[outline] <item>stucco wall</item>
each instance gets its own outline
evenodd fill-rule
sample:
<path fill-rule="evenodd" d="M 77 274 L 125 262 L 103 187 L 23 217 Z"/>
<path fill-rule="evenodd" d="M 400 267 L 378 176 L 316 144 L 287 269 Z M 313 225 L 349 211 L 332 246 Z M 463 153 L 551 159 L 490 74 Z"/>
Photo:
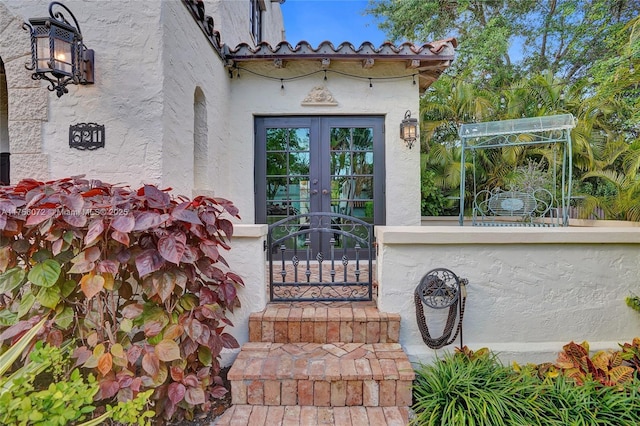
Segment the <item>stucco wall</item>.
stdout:
<path fill-rule="evenodd" d="M 42 132 L 42 123 L 48 119 L 47 93 L 42 93 L 39 82 L 32 80 L 24 65 L 30 57 L 30 46 L 28 34 L 22 29 L 23 21 L 19 13 L 0 1 L 0 56 L 4 63 L 6 74 L 7 98 L 7 126 L 11 159 L 11 178 L 13 182 L 25 177 L 30 177 L 44 179 L 49 177 L 49 157 L 43 153 Z M 31 5 L 27 1 L 24 5 Z"/>
<path fill-rule="evenodd" d="M 163 1 L 162 5 L 163 43 L 163 94 L 165 101 L 163 106 L 162 121 L 164 129 L 162 155 L 162 184 L 174 188 L 174 193 L 187 195 L 198 194 L 218 195 L 229 198 L 240 206 L 244 223 L 253 223 L 247 220 L 253 210 L 253 198 L 246 196 L 254 192 L 235 192 L 227 190 L 228 175 L 239 173 L 234 164 L 228 164 L 226 158 L 228 151 L 242 149 L 230 141 L 230 128 L 234 122 L 231 103 L 252 104 L 256 95 L 245 97 L 234 97 L 231 91 L 231 80 L 221 58 L 215 53 L 188 11 L 180 1 Z M 224 0 L 219 2 L 206 2 L 205 13 L 213 17 L 215 29 L 221 32 L 222 42 L 233 47 L 238 43 L 251 41 L 249 20 L 249 1 Z M 208 146 L 206 175 L 196 180 L 205 184 L 194 185 L 194 94 L 197 87 L 202 91 L 205 100 L 207 116 L 205 125 L 208 139 Z M 266 1 L 267 10 L 263 13 L 264 39 L 272 43 L 279 42 L 283 23 L 279 4 Z M 252 121 L 240 124 L 243 137 L 253 138 Z M 251 158 L 248 152 L 242 152 L 246 157 Z M 250 208 L 242 204 L 246 199 Z"/>
<path fill-rule="evenodd" d="M 229 171 L 218 166 L 219 152 L 228 149 L 229 78 L 222 62 L 180 0 L 145 0 L 134 4 L 127 1 L 69 0 L 64 3 L 74 14 L 82 30 L 85 44 L 95 51 L 95 85 L 69 87 L 69 93 L 60 98 L 47 90 L 44 83 L 32 80 L 24 65 L 30 58 L 29 34 L 20 27 L 31 17 L 47 17 L 49 1 L 0 0 L 0 54 L 6 67 L 9 104 L 9 134 L 12 157 L 12 183 L 26 177 L 45 179 L 81 174 L 95 178 L 137 186 L 148 183 L 174 187 L 176 194 L 193 195 L 192 191 L 214 193 L 220 174 Z M 250 40 L 249 3 L 230 0 L 218 2 L 208 0 L 206 13 L 214 16 L 217 30 L 224 30 L 224 42 L 233 43 Z M 194 96 L 196 87 L 200 87 L 206 100 L 209 148 L 208 157 L 209 166 L 204 188 L 194 188 L 193 166 Z M 106 147 L 90 152 L 68 148 L 68 125 L 92 121 L 106 126 Z M 276 44 L 282 35 L 282 17 L 279 3 L 267 2 L 265 17 L 265 39 Z"/>
<path fill-rule="evenodd" d="M 10 35 L 22 42 L 20 66 L 9 70 L 6 76 L 32 82 L 28 90 L 38 93 L 37 100 L 22 98 L 27 89 L 9 91 L 9 112 L 22 126 L 9 136 L 12 147 L 12 182 L 22 177 L 13 166 L 20 168 L 21 159 L 13 155 L 15 144 L 29 143 L 41 148 L 47 159 L 48 173 L 31 166 L 29 177 L 54 178 L 80 174 L 113 182 L 128 183 L 135 186 L 147 182 L 157 183 L 161 174 L 160 160 L 162 128 L 161 124 L 162 98 L 160 2 L 152 1 L 138 2 L 134 8 L 129 2 L 119 1 L 108 2 L 69 0 L 64 3 L 74 13 L 82 31 L 85 44 L 95 51 L 95 84 L 86 86 L 68 86 L 69 93 L 60 98 L 47 90 L 45 83 L 30 80 L 30 74 L 23 66 L 30 56 L 29 33 L 14 25 Z M 89 152 L 69 148 L 68 139 L 69 125 L 83 122 L 94 122 L 105 125 L 105 148 Z M 48 1 L 4 0 L 4 4 L 15 14 L 20 24 L 32 17 L 48 17 Z M 25 122 L 19 119 L 34 108 L 40 111 L 39 122 Z"/>
<path fill-rule="evenodd" d="M 470 281 L 463 326 L 464 344 L 476 349 L 485 346 L 498 352 L 505 361 L 513 360 L 538 362 L 553 361 L 564 344 L 570 341 L 590 341 L 592 349 L 611 348 L 640 335 L 640 315 L 625 305 L 624 298 L 640 290 L 640 229 L 636 227 L 622 228 L 483 228 L 450 226 L 424 227 L 377 227 L 376 231 L 379 250 L 377 261 L 377 277 L 379 285 L 378 305 L 382 311 L 399 312 L 402 317 L 400 337 L 403 346 L 413 360 L 428 361 L 441 351 L 433 351 L 424 344 L 416 322 L 413 292 L 423 276 L 433 268 L 443 267 Z M 440 336 L 447 309 L 439 311 L 425 308 L 432 336 Z M 442 350 L 453 350 L 453 345 Z"/>
<path fill-rule="evenodd" d="M 223 0 L 219 1 L 205 0 L 205 13 L 214 18 L 215 27 L 221 34 L 221 42 L 232 48 L 243 42 L 254 45 L 251 33 L 251 27 L 248 20 L 250 13 L 250 4 L 249 0 Z M 262 33 L 262 40 L 274 46 L 282 40 L 283 28 L 283 20 L 280 3 L 269 0 L 265 0 L 265 10 L 262 15 L 263 32 Z"/>
<path fill-rule="evenodd" d="M 319 115 L 381 115 L 385 117 L 386 225 L 420 225 L 419 148 L 408 149 L 399 136 L 399 125 L 408 109 L 417 114 L 419 100 L 418 89 L 404 63 L 389 64 L 379 63 L 373 69 L 363 70 L 360 62 L 344 63 L 332 62 L 330 69 L 352 75 L 360 75 L 365 79 L 358 79 L 329 72 L 325 81 L 323 72 L 306 77 L 284 82 L 283 90 L 279 78 L 287 78 L 321 70 L 321 65 L 318 61 L 288 62 L 284 69 L 275 69 L 272 62 L 240 64 L 255 73 L 272 76 L 270 80 L 242 70 L 239 77 L 232 80 L 231 92 L 230 135 L 221 165 L 226 168 L 223 192 L 240 206 L 244 221 L 251 224 L 254 220 L 253 197 L 246 197 L 254 192 L 253 168 L 254 164 L 253 147 L 254 141 L 253 126 L 254 116 Z M 324 85 L 331 93 L 337 102 L 335 106 L 314 105 L 301 107 L 301 103 L 313 88 Z M 402 79 L 384 80 L 373 80 L 371 88 L 366 77 L 403 76 L 408 76 Z M 241 101 L 251 98 L 251 102 Z"/>
<path fill-rule="evenodd" d="M 165 100 L 162 113 L 162 122 L 164 129 L 162 159 L 162 185 L 173 187 L 174 193 L 192 197 L 192 189 L 197 193 L 215 193 L 220 185 L 219 180 L 219 152 L 224 149 L 226 142 L 228 114 L 229 86 L 227 74 L 220 58 L 214 51 L 188 11 L 180 1 L 163 2 L 162 20 L 163 26 L 163 93 Z M 198 180 L 205 183 L 200 188 L 194 188 L 194 97 L 197 86 L 203 92 L 206 108 L 206 130 L 208 142 L 206 175 Z"/>
<path fill-rule="evenodd" d="M 272 45 L 275 45 L 284 40 L 284 24 L 280 0 L 265 0 L 266 11 L 263 15 L 263 41 L 267 42 Z M 300 40 L 295 40 L 291 42 L 296 44 Z"/>
<path fill-rule="evenodd" d="M 249 315 L 253 312 L 258 312 L 264 309 L 268 300 L 267 286 L 265 284 L 266 270 L 265 253 L 263 249 L 267 234 L 267 225 L 244 225 L 240 224 L 234 226 L 234 234 L 231 240 L 231 251 L 221 253 L 230 265 L 232 270 L 242 276 L 245 286 L 238 289 L 238 296 L 242 307 L 229 316 L 235 326 L 224 329 L 235 336 L 238 341 L 243 343 L 248 341 L 248 323 Z"/>

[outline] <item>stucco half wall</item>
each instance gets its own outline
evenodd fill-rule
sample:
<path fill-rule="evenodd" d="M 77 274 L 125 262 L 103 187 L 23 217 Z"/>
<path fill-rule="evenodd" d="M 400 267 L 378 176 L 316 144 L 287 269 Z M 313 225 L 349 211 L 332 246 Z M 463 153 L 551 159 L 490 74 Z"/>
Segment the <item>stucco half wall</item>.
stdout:
<path fill-rule="evenodd" d="M 413 293 L 421 278 L 433 268 L 447 268 L 469 281 L 463 328 L 464 344 L 473 349 L 487 347 L 496 352 L 504 362 L 547 362 L 555 360 L 563 345 L 571 341 L 589 341 L 592 350 L 611 348 L 640 335 L 640 315 L 625 305 L 625 297 L 640 291 L 640 228 L 484 228 L 449 226 L 433 227 L 376 227 L 376 233 L 379 252 L 377 260 L 378 302 L 381 311 L 401 313 L 400 342 L 414 362 L 428 362 L 459 345 L 459 341 L 438 351 L 431 350 L 423 343 L 416 319 Z M 448 310 L 424 309 L 432 335 L 440 336 Z"/>

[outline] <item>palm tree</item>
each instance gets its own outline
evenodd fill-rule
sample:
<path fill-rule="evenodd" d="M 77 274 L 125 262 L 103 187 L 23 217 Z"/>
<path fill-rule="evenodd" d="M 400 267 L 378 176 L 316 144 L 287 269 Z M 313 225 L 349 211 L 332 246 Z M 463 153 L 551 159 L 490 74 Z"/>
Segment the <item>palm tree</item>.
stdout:
<path fill-rule="evenodd" d="M 604 148 L 597 162 L 599 167 L 582 175 L 582 182 L 595 179 L 609 184 L 615 190 L 608 193 L 592 194 L 584 194 L 584 200 L 582 204 L 584 211 L 582 217 L 588 217 L 595 209 L 599 208 L 603 210 L 607 219 L 640 221 L 640 181 L 638 173 L 640 169 L 640 143 L 629 144 L 621 137 L 609 142 Z"/>
<path fill-rule="evenodd" d="M 465 123 L 490 120 L 494 113 L 493 104 L 490 93 L 477 88 L 471 83 L 456 81 L 447 77 L 443 77 L 432 86 L 433 89 L 421 100 L 421 130 L 422 140 L 428 144 L 422 147 L 428 150 L 430 144 L 455 145 L 458 141 L 458 130 L 460 125 Z"/>
<path fill-rule="evenodd" d="M 581 164 L 583 188 L 591 188 L 590 192 L 583 194 L 584 199 L 581 205 L 584 209 L 583 217 L 589 215 L 597 208 L 603 209 L 607 219 L 640 221 L 640 197 L 638 173 L 640 169 L 640 92 L 638 88 L 640 81 L 640 73 L 634 71 L 634 65 L 639 64 L 640 52 L 640 17 L 631 20 L 621 32 L 628 35 L 628 41 L 620 48 L 618 56 L 613 56 L 594 67 L 595 87 L 584 86 L 589 96 L 585 96 L 578 114 L 580 135 L 588 138 L 591 149 L 590 161 Z"/>
<path fill-rule="evenodd" d="M 422 146 L 421 164 L 423 173 L 433 173 L 433 182 L 450 202 L 448 207 L 453 208 L 453 200 L 459 198 L 461 162 L 461 149 L 458 133 L 459 126 L 464 123 L 489 120 L 494 115 L 493 102 L 489 92 L 479 89 L 467 82 L 455 82 L 450 78 L 443 77 L 434 85 L 432 91 L 421 101 L 421 124 Z M 474 170 L 470 157 L 464 169 L 470 172 Z M 477 167 L 474 171 L 484 176 L 483 167 Z"/>
<path fill-rule="evenodd" d="M 460 171 L 460 146 L 458 134 L 459 125 L 465 123 L 571 113 L 576 117 L 577 123 L 571 134 L 573 175 L 577 180 L 601 182 L 599 173 L 606 170 L 611 182 L 616 181 L 627 197 L 630 211 L 634 211 L 633 178 L 638 165 L 632 159 L 637 154 L 625 153 L 629 143 L 630 132 L 620 124 L 634 113 L 628 106 L 628 99 L 620 96 L 620 92 L 596 91 L 588 80 L 580 80 L 570 84 L 558 79 L 550 72 L 545 72 L 521 81 L 503 90 L 491 92 L 475 88 L 472 84 L 445 79 L 434 84 L 434 89 L 423 101 L 421 106 L 423 145 L 422 169 L 434 172 L 434 183 L 448 196 L 459 193 Z M 475 187 L 468 189 L 466 199 L 470 196 L 469 192 L 508 186 L 520 168 L 532 160 L 547 166 L 551 183 L 557 188 L 559 178 L 556 171 L 555 180 L 552 171 L 561 169 L 563 158 L 552 145 L 532 145 L 528 146 L 509 146 L 488 150 L 480 150 L 467 157 L 468 182 L 474 182 Z M 617 150 L 621 151 L 616 155 L 619 161 L 612 163 L 608 160 Z M 623 74 L 627 85 L 632 77 L 627 69 Z M 636 164 L 636 169 L 631 165 L 622 169 L 622 157 L 626 163 Z M 601 199 L 597 204 L 606 204 L 606 197 L 600 193 Z M 615 170 L 618 178 L 614 179 L 610 170 Z M 629 176 L 626 180 L 620 176 Z M 589 198 L 591 205 L 595 202 Z"/>

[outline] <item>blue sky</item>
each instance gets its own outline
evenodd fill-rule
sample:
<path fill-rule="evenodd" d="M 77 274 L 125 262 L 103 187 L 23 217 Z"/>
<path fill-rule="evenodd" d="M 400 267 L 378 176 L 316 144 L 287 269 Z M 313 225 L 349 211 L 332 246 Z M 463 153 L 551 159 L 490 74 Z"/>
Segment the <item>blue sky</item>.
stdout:
<path fill-rule="evenodd" d="M 329 40 L 336 46 L 345 41 L 351 42 L 355 47 L 359 47 L 363 41 L 370 41 L 377 47 L 387 40 L 384 33 L 377 28 L 376 21 L 372 16 L 363 14 L 367 4 L 367 0 L 287 0 L 282 6 L 287 41 L 295 46 L 299 42 L 303 40 L 309 42 L 315 49 L 322 41 Z"/>
<path fill-rule="evenodd" d="M 299 42 L 303 40 L 309 42 L 314 49 L 322 42 L 326 40 L 331 41 L 335 47 L 345 41 L 351 42 L 357 49 L 363 41 L 371 41 L 377 48 L 387 39 L 383 31 L 379 30 L 374 16 L 364 14 L 368 0 L 286 0 L 282 7 L 287 41 L 295 46 Z M 520 45 L 516 41 L 509 51 L 514 61 L 521 59 L 522 54 Z"/>

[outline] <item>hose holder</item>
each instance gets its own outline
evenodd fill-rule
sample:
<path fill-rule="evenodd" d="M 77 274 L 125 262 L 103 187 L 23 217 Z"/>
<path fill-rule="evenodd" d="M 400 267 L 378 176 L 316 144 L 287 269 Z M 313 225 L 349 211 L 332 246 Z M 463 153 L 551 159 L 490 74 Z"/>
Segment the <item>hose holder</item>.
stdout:
<path fill-rule="evenodd" d="M 460 348 L 463 344 L 462 335 L 462 325 L 466 301 L 468 280 L 459 277 L 449 269 L 443 268 L 436 268 L 424 275 L 414 292 L 414 298 L 416 309 L 416 320 L 424 341 L 431 349 L 439 349 L 454 342 L 460 334 Z M 430 308 L 437 309 L 449 308 L 449 311 L 442 336 L 434 338 L 430 335 L 425 316 L 423 304 Z"/>

